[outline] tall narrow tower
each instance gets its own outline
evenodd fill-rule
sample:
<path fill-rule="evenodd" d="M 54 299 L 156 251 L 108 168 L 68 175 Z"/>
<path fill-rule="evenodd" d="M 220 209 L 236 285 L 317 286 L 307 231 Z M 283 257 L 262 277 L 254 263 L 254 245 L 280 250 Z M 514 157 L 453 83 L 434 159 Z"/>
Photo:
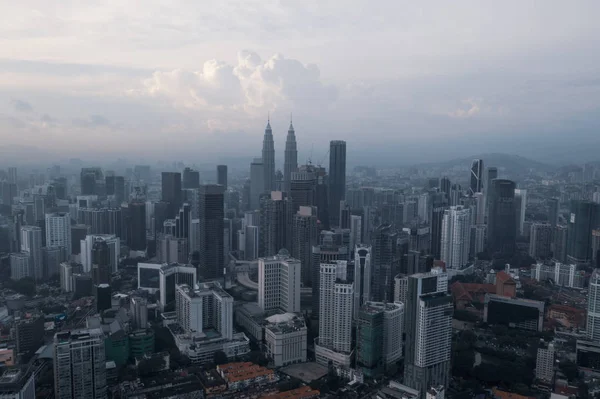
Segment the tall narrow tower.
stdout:
<path fill-rule="evenodd" d="M 294 128 L 290 117 L 290 124 L 287 135 L 285 147 L 284 160 L 284 180 L 283 191 L 290 193 L 291 183 L 291 173 L 297 171 L 298 167 L 297 158 L 297 146 Z"/>
<path fill-rule="evenodd" d="M 262 153 L 262 157 L 264 168 L 264 181 L 265 187 L 264 191 L 269 192 L 275 189 L 275 158 L 274 143 L 270 121 L 269 119 L 264 134 Z"/>

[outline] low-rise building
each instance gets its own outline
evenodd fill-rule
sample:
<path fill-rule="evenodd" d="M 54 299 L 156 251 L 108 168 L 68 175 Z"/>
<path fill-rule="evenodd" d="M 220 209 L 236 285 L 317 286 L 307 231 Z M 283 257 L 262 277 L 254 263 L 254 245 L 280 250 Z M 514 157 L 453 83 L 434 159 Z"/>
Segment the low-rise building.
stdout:
<path fill-rule="evenodd" d="M 266 319 L 267 323 L 265 327 L 265 342 L 267 350 L 267 355 L 273 359 L 275 367 L 280 367 L 295 363 L 301 363 L 306 361 L 307 357 L 307 330 L 304 319 L 301 315 L 290 313 L 272 315 Z"/>
<path fill-rule="evenodd" d="M 235 363 L 229 363 L 217 366 L 217 370 L 221 376 L 227 383 L 230 390 L 240 390 L 251 385 L 260 385 L 268 383 L 272 383 L 277 381 L 277 377 L 274 371 L 250 362 L 239 362 Z"/>
<path fill-rule="evenodd" d="M 260 399 L 307 399 L 318 398 L 320 395 L 320 391 L 312 388 L 308 386 L 303 386 L 298 388 L 283 392 L 272 393 L 261 396 Z"/>

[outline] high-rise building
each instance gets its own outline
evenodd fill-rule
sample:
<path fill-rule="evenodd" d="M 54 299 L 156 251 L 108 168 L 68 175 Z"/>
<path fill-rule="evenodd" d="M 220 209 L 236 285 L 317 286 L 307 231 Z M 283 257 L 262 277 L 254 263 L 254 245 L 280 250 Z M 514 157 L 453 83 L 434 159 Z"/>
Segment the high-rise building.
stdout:
<path fill-rule="evenodd" d="M 278 253 L 282 249 L 287 249 L 292 247 L 293 204 L 291 200 L 284 192 L 278 191 L 272 191 L 269 199 L 265 198 L 262 203 L 261 210 L 262 237 L 265 256 L 272 256 Z"/>
<path fill-rule="evenodd" d="M 11 253 L 10 257 L 11 279 L 16 281 L 21 279 L 25 277 L 32 277 L 31 258 L 29 252 L 19 252 L 15 253 Z"/>
<path fill-rule="evenodd" d="M 104 335 L 99 328 L 56 333 L 54 337 L 54 377 L 55 399 L 76 399 L 80 398 L 103 399 L 107 397 L 106 366 Z"/>
<path fill-rule="evenodd" d="M 301 265 L 299 260 L 290 257 L 287 251 L 282 250 L 277 256 L 265 258 L 259 258 L 258 263 L 258 306 L 266 312 L 273 311 L 279 311 L 289 313 L 295 313 L 300 312 Z"/>
<path fill-rule="evenodd" d="M 23 364 L 28 362 L 33 355 L 44 343 L 44 317 L 41 315 L 32 315 L 25 318 L 17 318 L 14 324 L 14 328 L 17 358 L 19 363 Z"/>
<path fill-rule="evenodd" d="M 188 240 L 184 238 L 178 238 L 171 235 L 165 235 L 163 234 L 158 237 L 156 242 L 157 250 L 157 257 L 159 262 L 164 263 L 187 263 L 190 252 L 188 248 Z"/>
<path fill-rule="evenodd" d="M 352 347 L 352 320 L 354 295 L 353 290 L 353 284 L 347 281 L 347 261 L 338 261 L 332 264 L 324 263 L 320 264 L 320 277 L 319 281 L 321 297 L 319 311 L 319 336 L 315 346 L 316 361 L 321 364 L 327 366 L 331 361 L 335 367 L 350 367 Z"/>
<path fill-rule="evenodd" d="M 291 180 L 289 184 L 289 188 L 287 192 L 291 198 L 294 206 L 294 210 L 297 211 L 300 206 L 317 206 L 317 182 L 316 168 L 311 165 L 301 165 L 298 169 L 291 172 Z"/>
<path fill-rule="evenodd" d="M 484 190 L 486 207 L 485 214 L 487 219 L 489 216 L 491 196 L 490 196 L 492 188 L 492 181 L 498 178 L 498 171 L 496 167 L 488 167 L 486 175 L 486 183 L 484 186 Z"/>
<path fill-rule="evenodd" d="M 419 392 L 419 398 L 425 398 L 426 392 L 430 387 L 441 385 L 447 387 L 450 381 L 450 370 L 452 335 L 453 302 L 451 297 L 447 292 L 448 279 L 447 274 L 438 269 L 428 273 L 416 274 L 408 277 L 408 290 L 405 308 L 406 333 L 405 384 Z"/>
<path fill-rule="evenodd" d="M 489 194 L 490 202 L 488 221 L 488 247 L 491 253 L 500 252 L 506 254 L 514 254 L 516 243 L 516 221 L 514 201 L 515 184 L 513 181 L 502 179 L 493 179 L 492 186 Z"/>
<path fill-rule="evenodd" d="M 470 179 L 469 194 L 472 195 L 478 192 L 483 192 L 483 172 L 484 174 L 483 160 L 479 159 L 475 159 L 472 163 L 470 173 Z"/>
<path fill-rule="evenodd" d="M 193 333 L 201 333 L 206 330 L 213 329 L 220 334 L 223 338 L 230 339 L 233 337 L 233 298 L 222 290 L 206 288 L 195 289 L 186 284 L 176 286 L 176 311 L 178 323 L 186 332 Z"/>
<path fill-rule="evenodd" d="M 100 184 L 98 183 L 102 182 L 102 185 L 105 185 L 104 176 L 100 167 L 91 167 L 89 168 L 82 168 L 80 174 L 80 179 L 81 195 L 100 195 L 101 193 Z"/>
<path fill-rule="evenodd" d="M 284 182 L 283 191 L 290 193 L 292 173 L 296 171 L 298 167 L 297 156 L 297 147 L 295 133 L 293 125 L 291 119 L 286 139 L 284 158 Z"/>
<path fill-rule="evenodd" d="M 127 243 L 131 250 L 138 251 L 145 251 L 147 247 L 146 236 L 147 238 L 146 229 L 146 219 L 145 210 L 146 212 L 145 202 L 137 200 L 132 200 L 129 204 L 125 204 L 121 211 L 125 213 L 123 226 L 126 231 Z"/>
<path fill-rule="evenodd" d="M 265 193 L 265 180 L 264 182 L 265 174 L 265 166 L 261 158 L 255 158 L 251 164 L 250 169 L 250 195 L 249 202 L 250 210 L 260 209 L 260 200 L 261 194 Z"/>
<path fill-rule="evenodd" d="M 59 268 L 61 263 L 68 259 L 68 258 L 63 247 L 43 247 L 42 250 L 43 267 L 44 273 L 44 278 L 49 278 L 55 275 L 59 274 Z"/>
<path fill-rule="evenodd" d="M 379 225 L 373 232 L 371 236 L 371 243 L 372 247 L 371 258 L 372 263 L 371 292 L 371 300 L 379 302 L 384 301 L 391 301 L 393 297 L 393 284 L 394 276 L 399 272 L 400 262 L 398 247 L 398 232 L 390 225 Z"/>
<path fill-rule="evenodd" d="M 182 203 L 182 189 L 181 174 L 177 172 L 162 172 L 161 179 L 161 200 L 169 203 L 169 207 L 168 218 L 174 218 Z"/>
<path fill-rule="evenodd" d="M 30 265 L 31 269 L 30 274 L 32 276 L 38 281 L 42 280 L 44 277 L 42 250 L 42 229 L 37 226 L 21 226 L 21 250 L 29 253 L 30 257 Z"/>
<path fill-rule="evenodd" d="M 188 167 L 186 167 L 183 172 L 183 176 L 182 187 L 184 189 L 195 189 L 199 188 L 200 184 L 200 176 L 199 172 Z"/>
<path fill-rule="evenodd" d="M 291 253 L 292 257 L 299 260 L 301 264 L 301 269 L 302 281 L 305 286 L 310 286 L 312 270 L 311 272 L 312 247 L 318 244 L 318 230 L 317 207 L 301 206 L 294 216 L 292 230 L 292 242 Z"/>
<path fill-rule="evenodd" d="M 146 299 L 138 296 L 132 296 L 130 303 L 130 312 L 132 319 L 134 329 L 146 329 L 148 326 L 148 308 Z"/>
<path fill-rule="evenodd" d="M 264 186 L 261 192 L 270 192 L 275 190 L 275 156 L 274 143 L 271 126 L 269 120 L 265 129 L 263 141 L 262 154 L 262 158 L 264 178 L 263 180 Z"/>
<path fill-rule="evenodd" d="M 17 168 L 15 167 L 9 167 L 8 170 L 8 182 L 12 184 L 16 184 L 18 183 Z"/>
<path fill-rule="evenodd" d="M 553 229 L 551 225 L 547 223 L 533 223 L 531 226 L 530 242 L 529 249 L 529 255 L 534 258 L 546 258 L 550 257 L 552 250 L 551 246 Z"/>
<path fill-rule="evenodd" d="M 199 247 L 200 273 L 205 279 L 215 279 L 223 277 L 224 261 L 224 210 L 223 206 L 224 196 L 224 186 L 211 184 L 213 185 L 202 185 L 200 188 L 199 214 L 200 224 L 200 243 Z"/>
<path fill-rule="evenodd" d="M 109 247 L 106 241 L 98 240 L 93 243 L 93 246 L 91 251 L 92 265 L 92 277 L 94 285 L 106 284 L 110 283 L 112 271 L 111 260 L 111 255 Z"/>
<path fill-rule="evenodd" d="M 600 269 L 595 269 L 591 277 L 589 282 L 587 304 L 587 314 L 586 333 L 587 339 L 596 343 L 600 343 Z"/>
<path fill-rule="evenodd" d="M 566 262 L 567 258 L 567 249 L 568 239 L 567 241 L 568 230 L 567 226 L 557 225 L 554 231 L 552 248 L 553 250 L 553 258 L 561 262 Z"/>
<path fill-rule="evenodd" d="M 371 299 L 371 276 L 372 272 L 371 267 L 371 247 L 369 246 L 362 245 L 355 248 L 354 253 L 354 304 L 353 317 L 358 319 L 358 313 L 363 305 Z"/>
<path fill-rule="evenodd" d="M 224 186 L 224 190 L 227 190 L 228 186 L 228 169 L 227 165 L 217 165 L 217 184 Z"/>
<path fill-rule="evenodd" d="M 559 200 L 556 198 L 551 198 L 548 202 L 549 213 L 548 214 L 548 219 L 550 224 L 553 228 L 557 226 L 558 221 L 559 207 Z"/>
<path fill-rule="evenodd" d="M 103 283 L 101 284 L 95 284 L 93 288 L 93 295 L 96 301 L 96 312 L 100 313 L 106 310 L 111 309 L 112 305 L 112 294 L 110 285 L 107 283 Z"/>
<path fill-rule="evenodd" d="M 320 265 L 323 263 L 331 264 L 340 261 L 348 261 L 350 257 L 348 246 L 343 243 L 342 233 L 332 231 L 322 230 L 319 237 L 319 243 L 312 248 L 312 256 L 311 269 L 313 272 L 311 280 L 312 288 L 312 312 L 318 314 L 320 307 Z"/>
<path fill-rule="evenodd" d="M 406 304 L 408 292 L 408 276 L 404 274 L 397 274 L 394 279 L 395 280 L 394 285 L 394 302 L 400 302 Z"/>
<path fill-rule="evenodd" d="M 571 203 L 571 211 L 568 222 L 567 245 L 567 259 L 573 263 L 587 263 L 592 260 L 591 252 L 592 230 L 596 228 L 600 225 L 599 221 L 600 217 L 600 205 L 590 201 L 574 200 Z"/>
<path fill-rule="evenodd" d="M 440 259 L 441 255 L 441 242 L 443 221 L 445 212 L 448 207 L 448 201 L 443 193 L 434 193 L 432 200 L 432 214 L 430 223 L 431 239 L 431 253 L 435 259 Z"/>
<path fill-rule="evenodd" d="M 440 182 L 440 192 L 445 194 L 446 201 L 449 205 L 451 198 L 451 182 L 448 177 L 443 176 Z"/>
<path fill-rule="evenodd" d="M 446 210 L 443 217 L 441 240 L 441 255 L 440 259 L 445 262 L 447 268 L 454 269 L 461 269 L 466 266 L 469 260 L 471 227 L 471 213 L 469 209 L 462 206 L 451 206 L 450 209 Z"/>
<path fill-rule="evenodd" d="M 526 212 L 527 200 L 527 190 L 523 189 L 515 189 L 514 192 L 515 192 L 514 201 L 515 207 L 516 227 L 518 235 L 525 235 L 524 228 L 525 216 Z"/>
<path fill-rule="evenodd" d="M 120 252 L 121 240 L 114 235 L 110 235 L 87 235 L 84 239 L 80 241 L 81 254 L 80 258 L 83 268 L 83 272 L 87 273 L 91 272 L 94 264 L 98 264 L 96 260 L 94 260 L 94 248 L 96 242 L 103 242 L 107 244 L 109 259 L 108 257 L 109 274 L 117 273 L 120 256 Z"/>
<path fill-rule="evenodd" d="M 339 219 L 340 201 L 345 200 L 346 178 L 346 142 L 339 140 L 330 141 L 329 183 L 329 214 L 331 226 L 339 226 Z"/>
<path fill-rule="evenodd" d="M 71 252 L 71 219 L 69 213 L 62 212 L 46 213 L 46 246 L 50 247 L 59 246 L 64 248 L 67 255 L 70 256 Z"/>
<path fill-rule="evenodd" d="M 551 343 L 547 344 L 545 343 L 541 343 L 537 350 L 536 365 L 535 374 L 537 379 L 547 383 L 551 383 L 554 379 L 554 374 L 555 354 L 554 345 Z"/>

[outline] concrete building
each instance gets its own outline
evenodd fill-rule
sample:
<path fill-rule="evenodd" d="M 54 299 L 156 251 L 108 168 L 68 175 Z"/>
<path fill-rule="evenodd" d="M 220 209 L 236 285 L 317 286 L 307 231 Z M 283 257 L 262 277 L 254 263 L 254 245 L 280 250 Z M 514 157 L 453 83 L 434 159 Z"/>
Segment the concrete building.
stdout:
<path fill-rule="evenodd" d="M 42 229 L 37 226 L 21 226 L 21 251 L 29 253 L 30 259 L 30 275 L 38 281 L 42 280 L 44 277 L 42 250 Z"/>
<path fill-rule="evenodd" d="M 266 319 L 265 332 L 265 340 L 267 355 L 272 359 L 275 367 L 281 367 L 296 363 L 304 363 L 307 359 L 307 330 L 303 316 L 291 313 L 285 313 L 271 316 Z"/>
<path fill-rule="evenodd" d="M 460 206 L 452 206 L 444 213 L 442 225 L 441 244 L 441 260 L 445 262 L 447 268 L 459 270 L 466 266 L 469 260 L 470 245 L 471 213 L 469 209 L 459 205 Z"/>
<path fill-rule="evenodd" d="M 544 302 L 519 298 L 513 298 L 500 295 L 486 294 L 484 301 L 484 315 L 483 319 L 485 323 L 503 325 L 520 329 L 536 331 L 541 332 L 543 328 L 544 310 Z"/>
<path fill-rule="evenodd" d="M 24 367 L 10 368 L 5 368 L 0 375 L 0 398 L 5 399 L 36 399 L 35 374 L 34 369 L 24 366 Z"/>
<path fill-rule="evenodd" d="M 106 363 L 104 343 L 104 336 L 101 329 L 86 329 L 55 333 L 54 340 L 54 376 L 55 398 L 60 399 L 74 399 L 78 398 L 103 399 L 107 397 L 106 369 Z"/>
<path fill-rule="evenodd" d="M 255 158 L 252 162 L 250 166 L 250 199 L 249 204 L 250 210 L 260 209 L 260 197 L 265 191 L 265 169 L 264 164 L 261 158 Z"/>
<path fill-rule="evenodd" d="M 292 235 L 292 240 L 291 255 L 300 261 L 301 265 L 302 284 L 309 286 L 311 282 L 311 269 L 312 247 L 317 245 L 318 237 L 318 228 L 317 207 L 301 206 L 293 218 Z"/>
<path fill-rule="evenodd" d="M 130 299 L 130 312 L 133 324 L 135 329 L 146 329 L 148 326 L 148 306 L 146 298 L 135 296 Z"/>
<path fill-rule="evenodd" d="M 354 255 L 354 302 L 353 317 L 357 320 L 360 309 L 363 305 L 371 299 L 371 276 L 372 272 L 371 263 L 371 246 L 360 246 L 355 248 Z"/>
<path fill-rule="evenodd" d="M 363 243 L 362 234 L 362 217 L 358 215 L 350 215 L 350 231 L 351 229 L 350 238 L 350 248 L 351 253 L 354 253 L 356 246 Z"/>
<path fill-rule="evenodd" d="M 94 263 L 93 252 L 94 244 L 98 242 L 103 242 L 107 244 L 109 251 L 109 265 L 110 273 L 116 273 L 118 270 L 118 266 L 120 257 L 121 241 L 119 237 L 113 234 L 96 234 L 92 235 L 87 235 L 85 239 L 80 241 L 81 255 L 81 263 L 83 266 L 83 271 L 87 273 L 91 271 Z"/>
<path fill-rule="evenodd" d="M 599 269 L 595 269 L 591 277 L 589 282 L 587 304 L 587 324 L 586 331 L 587 339 L 596 343 L 600 344 L 600 273 Z"/>
<path fill-rule="evenodd" d="M 265 311 L 277 310 L 283 312 L 296 313 L 300 312 L 301 265 L 299 260 L 290 257 L 287 251 L 282 250 L 277 256 L 266 258 L 260 258 L 258 261 L 258 305 Z"/>
<path fill-rule="evenodd" d="M 408 276 L 404 274 L 397 274 L 394 279 L 394 302 L 400 302 L 406 304 L 408 292 Z"/>
<path fill-rule="evenodd" d="M 138 289 L 142 289 L 152 294 L 160 292 L 159 307 L 161 311 L 172 308 L 175 303 L 175 286 L 178 284 L 186 284 L 193 286 L 198 280 L 196 267 L 189 265 L 175 263 L 169 264 L 143 263 L 138 263 Z"/>
<path fill-rule="evenodd" d="M 161 234 L 157 239 L 156 246 L 157 244 L 157 257 L 159 262 L 164 263 L 186 263 L 189 258 L 188 239 L 184 238 L 178 238 L 171 235 L 167 235 Z"/>
<path fill-rule="evenodd" d="M 339 226 L 340 202 L 345 199 L 346 181 L 346 141 L 334 140 L 330 142 L 329 161 L 329 196 L 329 212 L 330 224 L 335 227 Z"/>
<path fill-rule="evenodd" d="M 537 351 L 536 366 L 536 370 L 535 374 L 537 379 L 543 381 L 547 383 L 551 383 L 554 379 L 554 372 L 555 354 L 554 345 L 551 343 L 548 344 L 541 342 L 539 347 Z"/>
<path fill-rule="evenodd" d="M 532 223 L 531 228 L 529 250 L 529 255 L 535 259 L 542 258 L 544 259 L 550 257 L 552 252 L 552 237 L 553 227 L 548 223 Z"/>
<path fill-rule="evenodd" d="M 63 292 L 73 292 L 73 267 L 71 263 L 67 262 L 60 263 L 60 282 L 61 288 Z"/>
<path fill-rule="evenodd" d="M 46 230 L 46 247 L 52 247 L 56 246 L 64 248 L 68 257 L 72 253 L 71 248 L 71 218 L 69 213 L 61 212 L 47 213 L 45 218 Z"/>
<path fill-rule="evenodd" d="M 11 279 L 16 281 L 21 279 L 25 277 L 33 277 L 31 265 L 31 255 L 27 252 L 20 252 L 16 253 L 10 253 L 10 261 Z"/>
<path fill-rule="evenodd" d="M 408 287 L 407 300 L 405 305 L 406 335 L 405 384 L 414 389 L 419 390 L 419 398 L 425 398 L 427 390 L 431 387 L 440 385 L 447 387 L 450 381 L 450 372 L 453 304 L 452 297 L 447 293 L 448 279 L 447 274 L 438 269 L 434 269 L 429 273 L 414 274 L 408 277 Z"/>
<path fill-rule="evenodd" d="M 514 198 L 516 223 L 517 233 L 520 235 L 525 235 L 524 226 L 526 210 L 527 200 L 527 190 L 523 189 L 514 189 L 515 194 Z"/>
<path fill-rule="evenodd" d="M 282 249 L 290 250 L 292 246 L 293 203 L 286 193 L 279 191 L 272 191 L 269 198 L 264 198 L 261 207 L 261 225 L 262 239 L 265 256 L 271 256 L 275 255 Z"/>
<path fill-rule="evenodd" d="M 352 321 L 354 297 L 353 283 L 347 282 L 347 261 L 338 261 L 332 264 L 322 263 L 320 267 L 320 297 L 319 320 L 319 336 L 315 345 L 316 362 L 326 366 L 332 361 L 335 367 L 346 368 L 350 366 L 352 354 L 351 340 L 352 332 Z"/>
<path fill-rule="evenodd" d="M 558 262 L 553 262 L 546 264 L 547 263 L 538 262 L 532 270 L 532 278 L 538 281 L 552 280 L 555 284 L 559 286 L 577 289 L 582 289 L 585 287 L 586 277 L 585 270 L 579 270 L 576 264 L 565 264 Z"/>

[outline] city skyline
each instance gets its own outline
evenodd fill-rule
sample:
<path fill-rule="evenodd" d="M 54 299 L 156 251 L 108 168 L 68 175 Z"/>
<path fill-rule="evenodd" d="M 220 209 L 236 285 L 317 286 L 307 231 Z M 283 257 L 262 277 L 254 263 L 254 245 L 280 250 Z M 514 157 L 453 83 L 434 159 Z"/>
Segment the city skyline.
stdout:
<path fill-rule="evenodd" d="M 144 157 L 219 160 L 214 157 L 259 154 L 261 127 L 269 111 L 272 115 L 276 151 L 281 154 L 290 112 L 295 115 L 300 163 L 330 140 L 341 139 L 355 143 L 349 154 L 362 153 L 389 162 L 401 154 L 404 162 L 414 162 L 422 151 L 442 160 L 492 151 L 527 153 L 527 146 L 535 145 L 539 160 L 560 160 L 593 158 L 592 145 L 597 143 L 599 89 L 593 38 L 599 35 L 592 16 L 598 13 L 598 3 L 526 5 L 465 3 L 457 5 L 400 5 L 388 0 L 375 9 L 362 2 L 322 5 L 315 3 L 224 3 L 214 8 L 203 8 L 184 2 L 161 8 L 156 2 L 147 2 L 148 13 L 140 14 L 131 6 L 93 5 L 60 5 L 53 9 L 39 0 L 26 5 L 5 4 L 1 14 L 13 16 L 0 30 L 6 50 L 0 57 L 0 132 L 4 132 L 0 152 L 17 156 L 29 151 L 51 160 L 67 151 L 92 160 L 111 154 L 124 157 L 131 145 L 144 147 Z M 164 137 L 174 138 L 165 152 Z M 121 20 L 136 20 L 125 28 Z"/>

